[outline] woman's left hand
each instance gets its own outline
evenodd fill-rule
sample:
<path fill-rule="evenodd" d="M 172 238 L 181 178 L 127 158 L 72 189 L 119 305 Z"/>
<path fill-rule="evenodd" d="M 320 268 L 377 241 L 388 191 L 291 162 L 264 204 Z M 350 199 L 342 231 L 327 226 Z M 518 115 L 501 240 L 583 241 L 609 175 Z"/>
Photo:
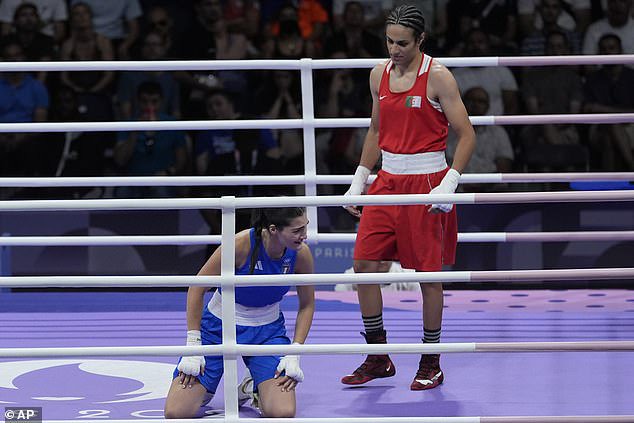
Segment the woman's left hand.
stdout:
<path fill-rule="evenodd" d="M 278 379 L 278 386 L 281 386 L 282 391 L 291 391 L 295 389 L 296 385 L 304 380 L 304 375 L 302 370 L 299 365 L 299 361 L 300 357 L 296 355 L 289 355 L 282 357 L 275 373 L 275 379 Z M 284 372 L 285 376 L 279 377 Z"/>

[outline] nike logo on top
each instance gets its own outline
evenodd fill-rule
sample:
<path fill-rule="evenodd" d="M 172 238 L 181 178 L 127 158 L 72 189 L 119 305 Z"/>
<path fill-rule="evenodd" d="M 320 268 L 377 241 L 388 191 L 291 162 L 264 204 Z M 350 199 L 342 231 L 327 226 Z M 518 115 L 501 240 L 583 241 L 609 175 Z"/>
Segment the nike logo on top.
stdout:
<path fill-rule="evenodd" d="M 386 95 L 382 95 L 384 96 L 380 96 L 379 99 L 380 100 L 382 100 L 388 96 Z"/>

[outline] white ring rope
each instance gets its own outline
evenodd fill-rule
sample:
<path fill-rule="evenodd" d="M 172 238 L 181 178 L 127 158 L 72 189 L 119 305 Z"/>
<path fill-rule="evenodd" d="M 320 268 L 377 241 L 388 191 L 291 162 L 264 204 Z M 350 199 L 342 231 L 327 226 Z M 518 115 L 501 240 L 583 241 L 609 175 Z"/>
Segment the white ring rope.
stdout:
<path fill-rule="evenodd" d="M 103 177 L 6 177 L 0 178 L 0 187 L 68 187 L 121 186 L 247 186 L 304 184 L 308 178 L 304 175 L 258 175 L 256 179 L 251 175 L 230 176 L 145 176 Z M 460 178 L 460 184 L 479 183 L 527 183 L 550 182 L 611 181 L 634 181 L 634 172 L 585 172 L 547 173 L 496 173 L 462 174 Z M 315 175 L 316 184 L 345 185 L 351 184 L 352 175 Z M 377 175 L 371 175 L 367 183 L 372 183 Z"/>
<path fill-rule="evenodd" d="M 369 118 L 315 118 L 310 122 L 300 119 L 283 119 L 203 120 L 153 121 L 123 121 L 101 122 L 43 122 L 21 123 L 0 123 L 0 132 L 16 133 L 21 132 L 104 132 L 127 131 L 207 130 L 214 129 L 295 129 L 311 127 L 316 128 L 368 127 L 370 122 Z M 603 124 L 626 123 L 634 122 L 634 113 L 606 113 L 604 114 L 562 114 L 540 115 L 488 116 L 474 116 L 468 117 L 473 125 L 516 125 L 539 124 Z"/>
<path fill-rule="evenodd" d="M 634 201 L 634 191 L 595 192 L 499 193 L 436 195 L 358 196 L 315 196 L 317 175 L 315 169 L 314 128 L 367 127 L 370 119 L 315 119 L 313 111 L 312 70 L 351 67 L 371 67 L 382 59 L 338 60 L 322 60 L 302 59 L 281 61 L 257 60 L 250 61 L 92 62 L 0 62 L 0 72 L 16 71 L 65 70 L 138 70 L 293 69 L 301 70 L 303 119 L 277 120 L 143 122 L 108 122 L 0 124 L 0 132 L 53 132 L 155 130 L 303 128 L 306 176 L 304 180 L 307 196 L 279 198 L 246 198 L 224 197 L 220 199 L 140 199 L 0 201 L 0 210 L 108 210 L 222 208 L 223 220 L 221 241 L 231 254 L 223 254 L 221 276 L 90 276 L 0 277 L 0 287 L 61 287 L 174 286 L 223 286 L 223 341 L 222 345 L 199 347 L 201 351 L 180 347 L 93 347 L 45 349 L 0 349 L 0 357 L 18 352 L 24 357 L 44 356 L 49 357 L 53 354 L 112 355 L 146 355 L 162 351 L 171 356 L 178 355 L 184 351 L 192 355 L 201 353 L 203 348 L 224 353 L 225 373 L 225 421 L 256 423 L 261 419 L 238 419 L 235 386 L 237 381 L 236 362 L 237 355 L 268 355 L 267 346 L 237 345 L 235 331 L 235 287 L 264 283 L 271 285 L 365 284 L 398 281 L 425 282 L 465 282 L 567 280 L 596 280 L 634 278 L 634 268 L 568 269 L 453 272 L 280 275 L 234 275 L 234 248 L 235 211 L 239 208 L 265 207 L 443 203 L 468 204 L 498 204 L 519 202 L 606 201 Z M 437 348 L 437 352 L 568 351 L 634 351 L 634 341 L 602 341 L 591 343 L 477 343 L 461 344 L 317 345 L 301 346 L 302 350 L 290 346 L 278 347 L 281 353 L 291 352 L 296 354 L 323 353 L 372 353 L 377 346 L 381 352 L 404 348 L 401 352 L 422 352 Z M 601 64 L 634 63 L 634 55 L 615 55 L 611 56 L 576 56 L 446 58 L 439 59 L 448 66 L 543 66 L 573 64 Z M 615 422 L 634 421 L 634 416 L 539 416 L 523 417 L 501 416 L 497 417 L 395 417 L 373 418 L 376 422 L 423 423 L 458 422 L 464 423 L 567 422 Z M 619 114 L 538 115 L 522 116 L 480 116 L 470 118 L 474 125 L 561 123 L 581 124 L 634 122 L 634 113 Z M 364 418 L 269 419 L 270 422 L 314 423 L 319 422 L 360 423 L 368 420 Z M 591 237 L 586 234 L 560 232 L 556 237 Z M 316 222 L 316 209 L 308 211 L 312 222 Z M 627 238 L 631 233 L 625 232 L 618 234 Z M 606 239 L 606 231 L 596 237 Z M 180 422 L 194 422 L 200 420 L 187 419 Z"/>
<path fill-rule="evenodd" d="M 314 59 L 304 58 L 297 60 L 199 60 L 193 61 L 183 60 L 161 61 L 80 61 L 4 62 L 0 63 L 0 72 L 29 71 L 27 72 L 46 71 L 156 71 L 196 70 L 200 71 L 219 70 L 287 70 L 316 69 L 359 68 L 370 68 L 387 59 L 383 58 L 367 59 Z M 467 57 L 459 57 L 435 58 L 448 67 L 526 66 L 590 65 L 595 64 L 634 64 L 634 54 L 622 54 L 620 55 L 575 55 L 561 56 Z"/>
<path fill-rule="evenodd" d="M 0 247 L 37 246 L 115 246 L 138 245 L 152 246 L 167 245 L 196 245 L 221 244 L 221 235 L 138 235 L 116 236 L 6 236 L 0 236 Z M 608 241 L 627 241 L 634 240 L 634 231 L 570 231 L 566 232 L 486 232 L 458 233 L 458 243 L 474 243 L 493 242 L 497 243 L 512 242 L 525 242 Z M 356 238 L 356 233 L 320 233 L 308 240 L 308 244 L 317 244 L 321 242 L 329 242 L 352 243 Z"/>
<path fill-rule="evenodd" d="M 357 284 L 369 284 L 399 282 L 418 282 L 423 283 L 446 282 L 484 282 L 537 281 L 554 280 L 558 281 L 595 280 L 605 280 L 634 278 L 634 268 L 581 268 L 575 269 L 468 271 L 410 272 L 396 273 L 316 274 L 268 275 L 234 275 L 212 276 L 176 275 L 120 276 L 22 276 L 0 277 L 0 287 L 23 287 L 27 288 L 56 287 L 76 288 L 81 287 L 145 287 L 150 286 L 167 287 L 208 286 L 233 286 L 253 286 L 261 284 L 266 286 Z"/>
<path fill-rule="evenodd" d="M 634 201 L 634 190 L 614 190 L 612 191 L 576 191 L 530 192 L 478 193 L 378 195 L 265 197 L 182 198 L 102 199 L 76 200 L 10 200 L 0 201 L 0 211 L 51 211 L 74 210 L 141 210 L 191 209 L 232 207 L 239 208 L 276 207 L 327 206 L 362 205 L 408 205 L 442 203 L 465 204 L 505 204 L 522 202 L 539 203 L 566 202 L 601 202 Z"/>
<path fill-rule="evenodd" d="M 496 352 L 579 352 L 634 351 L 634 341 L 560 341 L 542 342 L 479 342 L 475 343 L 405 344 L 326 344 L 280 345 L 256 345 L 238 344 L 232 348 L 221 345 L 187 346 L 152 346 L 110 347 L 52 347 L 30 348 L 0 348 L 0 358 L 80 357 L 95 356 L 191 356 L 200 355 L 211 356 L 216 355 L 257 356 L 297 354 L 315 355 L 336 354 L 421 354 Z"/>

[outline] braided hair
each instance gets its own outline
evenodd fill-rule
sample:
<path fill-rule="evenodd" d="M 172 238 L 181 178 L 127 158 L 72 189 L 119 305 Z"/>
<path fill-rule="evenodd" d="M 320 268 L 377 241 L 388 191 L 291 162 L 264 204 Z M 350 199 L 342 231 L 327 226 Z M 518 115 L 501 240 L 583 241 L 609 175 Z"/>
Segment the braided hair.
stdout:
<path fill-rule="evenodd" d="M 411 5 L 402 5 L 393 9 L 388 16 L 386 20 L 386 25 L 400 25 L 412 29 L 416 40 L 423 38 L 424 40 L 425 26 L 425 21 L 422 13 L 415 7 Z M 423 43 L 420 43 L 420 50 L 423 51 Z"/>
<path fill-rule="evenodd" d="M 305 214 L 307 210 L 303 207 L 292 207 L 290 208 L 267 208 L 255 209 L 252 215 L 252 226 L 255 230 L 255 244 L 252 251 L 250 259 L 250 266 L 249 273 L 253 274 L 258 255 L 262 244 L 262 231 L 269 228 L 270 225 L 274 225 L 278 228 L 281 229 L 289 225 L 292 220 Z"/>

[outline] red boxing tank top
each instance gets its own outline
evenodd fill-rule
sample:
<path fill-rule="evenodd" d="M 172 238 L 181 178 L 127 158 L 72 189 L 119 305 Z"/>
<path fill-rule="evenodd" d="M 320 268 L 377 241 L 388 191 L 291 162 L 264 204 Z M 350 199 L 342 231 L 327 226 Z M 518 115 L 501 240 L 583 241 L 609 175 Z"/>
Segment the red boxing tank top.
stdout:
<path fill-rule="evenodd" d="M 408 91 L 397 93 L 391 91 L 389 87 L 389 76 L 393 64 L 390 59 L 381 78 L 379 89 L 379 147 L 383 150 L 393 153 L 402 154 L 412 154 L 445 150 L 448 130 L 448 122 L 438 103 L 432 104 L 428 99 L 426 92 L 429 73 L 433 59 L 427 55 L 423 55 L 420 68 L 415 83 Z"/>

